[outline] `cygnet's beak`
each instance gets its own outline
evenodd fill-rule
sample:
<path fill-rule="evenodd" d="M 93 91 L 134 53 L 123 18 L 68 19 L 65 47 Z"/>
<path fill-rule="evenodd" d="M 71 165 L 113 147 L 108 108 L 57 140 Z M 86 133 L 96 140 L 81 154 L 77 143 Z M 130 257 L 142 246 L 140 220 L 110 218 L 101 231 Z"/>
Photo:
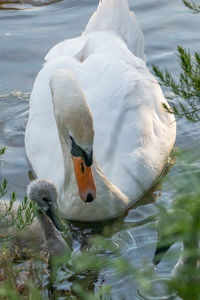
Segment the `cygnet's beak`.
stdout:
<path fill-rule="evenodd" d="M 91 166 L 88 167 L 82 157 L 76 157 L 72 155 L 73 165 L 74 163 L 74 169 L 80 197 L 83 201 L 88 203 L 93 201 L 95 199 L 96 195 L 96 187 L 92 170 Z"/>
<path fill-rule="evenodd" d="M 50 205 L 48 209 L 46 210 L 45 211 L 46 215 L 50 218 L 54 225 L 58 230 L 61 230 L 61 227 L 55 213 L 54 208 Z"/>

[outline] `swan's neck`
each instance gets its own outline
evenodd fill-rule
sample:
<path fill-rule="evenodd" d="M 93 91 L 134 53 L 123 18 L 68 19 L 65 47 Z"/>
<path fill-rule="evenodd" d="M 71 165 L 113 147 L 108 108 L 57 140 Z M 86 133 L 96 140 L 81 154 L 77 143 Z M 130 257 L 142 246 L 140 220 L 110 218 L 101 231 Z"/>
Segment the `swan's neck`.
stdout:
<path fill-rule="evenodd" d="M 79 154 L 83 155 L 83 150 L 86 156 L 89 148 L 91 153 L 94 136 L 93 121 L 91 113 L 81 88 L 77 80 L 71 72 L 66 70 L 58 70 L 51 79 L 51 86 L 54 106 L 54 110 L 63 156 L 64 168 L 65 172 L 62 195 L 59 196 L 58 204 L 60 211 L 69 218 L 78 220 L 86 220 L 90 221 L 95 220 L 100 220 L 113 217 L 123 211 L 127 207 L 128 199 L 120 190 L 109 182 L 104 175 L 94 158 L 92 168 L 92 169 L 96 186 L 96 198 L 89 204 L 87 204 L 81 200 L 75 176 L 74 167 L 71 154 L 72 148 L 71 139 L 74 138 L 79 148 L 77 157 Z"/>
<path fill-rule="evenodd" d="M 70 145 L 67 144 L 65 139 L 63 137 L 62 131 L 59 127 L 59 136 L 63 155 L 64 169 L 64 179 L 63 194 L 65 198 L 67 196 L 68 200 L 66 201 L 70 201 L 71 198 L 80 198 L 79 195 L 77 184 L 75 176 L 73 163 L 72 161 L 72 157 L 70 149 Z M 100 182 L 103 190 L 104 188 L 104 191 L 108 190 L 108 187 L 106 183 L 107 181 L 105 176 L 101 170 L 94 156 L 93 159 L 93 163 L 92 168 L 95 178 L 95 182 L 99 185 Z"/>
<path fill-rule="evenodd" d="M 72 183 L 75 179 L 75 176 L 73 176 L 74 171 L 70 148 L 69 146 L 64 139 L 63 135 L 62 134 L 59 129 L 59 137 L 61 145 L 63 155 L 64 169 L 64 192 L 66 192 L 70 187 Z"/>

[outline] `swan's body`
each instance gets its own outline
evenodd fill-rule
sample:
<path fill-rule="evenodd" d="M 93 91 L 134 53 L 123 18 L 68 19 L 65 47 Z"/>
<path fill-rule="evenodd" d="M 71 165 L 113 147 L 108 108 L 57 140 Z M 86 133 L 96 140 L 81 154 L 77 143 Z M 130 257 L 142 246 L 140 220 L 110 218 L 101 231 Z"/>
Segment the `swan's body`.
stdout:
<path fill-rule="evenodd" d="M 162 172 L 175 141 L 176 128 L 173 115 L 163 110 L 162 103 L 167 104 L 165 99 L 157 82 L 149 72 L 144 61 L 143 42 L 143 36 L 134 15 L 130 13 L 126 0 L 105 0 L 100 3 L 98 8 L 91 18 L 84 33 L 80 37 L 65 41 L 52 48 L 46 57 L 47 62 L 36 78 L 30 101 L 30 110 L 25 139 L 26 149 L 28 158 L 38 178 L 45 178 L 54 182 L 59 192 L 58 205 L 60 210 L 64 216 L 70 219 L 85 221 L 94 221 L 112 218 L 120 214 L 148 190 Z M 71 155 L 71 145 L 65 134 L 72 135 L 77 145 L 87 153 L 94 151 L 92 169 L 97 190 L 92 192 L 92 199 L 96 196 L 95 200 L 89 205 L 80 200 L 80 191 L 77 186 Z M 71 119 L 69 123 L 66 116 L 66 111 L 70 111 Z M 80 124 L 80 117 L 85 113 L 85 120 Z"/>

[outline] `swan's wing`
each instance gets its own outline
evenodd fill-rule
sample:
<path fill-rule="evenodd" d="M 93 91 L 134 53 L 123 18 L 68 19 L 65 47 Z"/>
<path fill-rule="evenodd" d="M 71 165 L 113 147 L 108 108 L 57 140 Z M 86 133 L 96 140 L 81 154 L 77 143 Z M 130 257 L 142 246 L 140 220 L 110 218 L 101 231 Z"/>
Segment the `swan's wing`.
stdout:
<path fill-rule="evenodd" d="M 113 31 L 119 35 L 126 43 L 130 51 L 145 61 L 144 50 L 144 39 L 143 34 L 137 21 L 135 14 L 129 10 L 128 4 L 127 0 L 104 0 L 99 2 L 99 5 L 97 9 L 93 14 L 90 19 L 83 34 L 87 34 L 91 32 L 98 31 Z"/>
<path fill-rule="evenodd" d="M 91 17 L 82 36 L 73 39 L 69 39 L 55 45 L 48 53 L 45 58 L 46 62 L 56 58 L 60 56 L 72 56 L 81 62 L 85 59 L 85 55 L 87 55 L 88 34 L 103 31 L 104 36 L 111 31 L 113 32 L 124 40 L 130 51 L 145 61 L 144 48 L 144 39 L 143 34 L 137 21 L 135 14 L 129 10 L 128 4 L 126 0 L 104 0 L 99 2 L 99 5 L 97 9 Z M 95 52 L 95 45 L 92 45 L 94 49 Z M 99 41 L 101 43 L 101 37 Z"/>
<path fill-rule="evenodd" d="M 83 37 L 79 37 L 72 39 L 68 39 L 57 44 L 51 49 L 45 57 L 45 61 L 49 61 L 61 56 L 69 56 L 73 57 L 79 61 L 82 61 L 82 57 L 84 53 L 87 50 L 85 50 L 88 38 L 87 36 Z"/>
<path fill-rule="evenodd" d="M 118 35 L 111 33 L 96 32 L 90 34 L 87 49 L 87 58 L 82 64 L 82 68 L 79 75 L 79 80 L 86 96 L 87 101 L 93 114 L 95 133 L 94 153 L 104 172 L 110 181 L 121 189 L 124 193 L 130 197 L 135 197 L 140 196 L 146 189 L 150 187 L 161 173 L 166 163 L 174 143 L 176 128 L 173 116 L 163 109 L 162 103 L 167 103 L 163 95 L 158 83 L 148 70 L 146 65 L 143 60 L 133 55 L 127 48 L 126 44 Z"/>
<path fill-rule="evenodd" d="M 50 52 L 51 56 L 42 70 L 37 76 L 31 96 L 30 105 L 30 113 L 25 138 L 27 155 L 38 177 L 50 179 L 56 184 L 57 188 L 61 189 L 63 185 L 64 171 L 62 154 L 55 121 L 49 83 L 49 78 L 57 69 L 62 68 L 70 69 L 76 76 L 82 87 L 93 115 L 95 132 L 94 153 L 108 179 L 130 197 L 135 199 L 143 194 L 145 189 L 149 188 L 162 171 L 166 163 L 169 154 L 174 144 L 176 127 L 173 116 L 164 111 L 162 103 L 166 103 L 158 83 L 149 72 L 143 60 L 133 55 L 122 38 L 114 32 L 96 31 L 87 34 L 78 39 L 63 42 L 61 48 L 56 50 L 54 54 Z M 79 53 L 79 55 L 72 54 Z"/>

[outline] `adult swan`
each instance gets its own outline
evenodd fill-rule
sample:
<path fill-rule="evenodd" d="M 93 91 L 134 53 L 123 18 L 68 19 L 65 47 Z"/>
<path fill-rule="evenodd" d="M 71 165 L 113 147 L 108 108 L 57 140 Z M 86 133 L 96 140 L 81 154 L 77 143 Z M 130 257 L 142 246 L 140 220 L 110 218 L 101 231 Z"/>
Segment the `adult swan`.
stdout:
<path fill-rule="evenodd" d="M 134 14 L 129 11 L 127 0 L 102 0 L 91 18 L 83 34 L 79 37 L 63 41 L 52 48 L 46 57 L 46 63 L 36 78 L 30 100 L 30 111 L 25 136 L 25 141 L 27 156 L 38 178 L 48 179 L 54 182 L 59 192 L 58 204 L 60 212 L 69 220 L 94 221 L 112 218 L 120 214 L 149 189 L 162 172 L 175 142 L 176 128 L 174 117 L 163 109 L 162 103 L 168 105 L 155 78 L 150 74 L 145 63 L 143 47 L 143 36 Z"/>

